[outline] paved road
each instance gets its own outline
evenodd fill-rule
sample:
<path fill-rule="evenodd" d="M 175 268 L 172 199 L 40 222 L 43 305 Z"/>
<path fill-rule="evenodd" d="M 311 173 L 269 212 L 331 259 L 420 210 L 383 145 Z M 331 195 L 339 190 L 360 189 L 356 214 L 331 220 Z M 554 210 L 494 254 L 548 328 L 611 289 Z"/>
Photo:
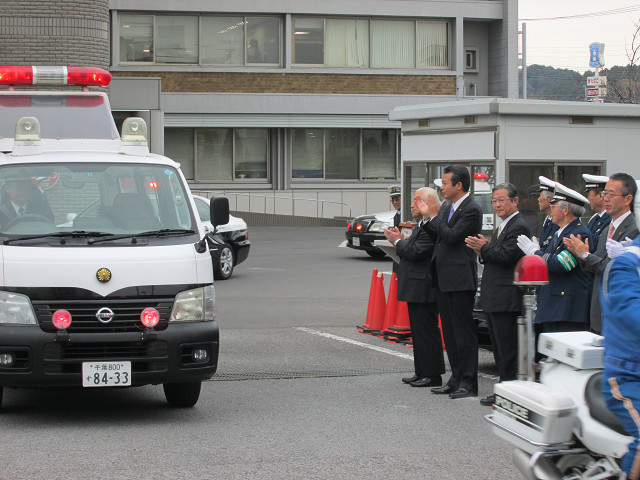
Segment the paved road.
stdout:
<path fill-rule="evenodd" d="M 358 333 L 354 327 L 364 322 L 372 268 L 391 270 L 389 260 L 372 260 L 365 253 L 337 247 L 344 237 L 342 228 L 272 228 L 250 229 L 252 248 L 248 261 L 237 267 L 231 280 L 216 283 L 221 342 L 219 374 L 204 385 L 200 401 L 193 409 L 177 410 L 167 407 L 160 386 L 123 390 L 29 391 L 6 391 L 0 425 L 4 440 L 0 458 L 0 479 L 112 478 L 171 479 L 201 478 L 232 479 L 493 479 L 520 478 L 511 464 L 508 444 L 494 437 L 482 416 L 490 412 L 475 399 L 452 400 L 401 384 L 400 377 L 412 371 L 411 349 Z M 480 395 L 490 394 L 496 372 L 489 352 L 480 351 Z"/>

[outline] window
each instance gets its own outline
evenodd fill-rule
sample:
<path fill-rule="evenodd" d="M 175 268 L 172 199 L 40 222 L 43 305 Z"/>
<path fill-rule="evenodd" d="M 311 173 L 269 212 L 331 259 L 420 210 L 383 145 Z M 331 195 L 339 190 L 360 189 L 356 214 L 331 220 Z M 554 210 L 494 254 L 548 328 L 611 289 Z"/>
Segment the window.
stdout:
<path fill-rule="evenodd" d="M 282 25 L 281 18 L 276 16 L 250 17 L 227 15 L 143 15 L 121 14 L 119 18 L 120 24 L 120 62 L 143 62 L 161 64 L 246 65 L 281 65 L 281 47 Z"/>
<path fill-rule="evenodd" d="M 120 53 L 119 57 L 121 62 L 153 62 L 153 17 L 146 15 L 120 15 Z"/>
<path fill-rule="evenodd" d="M 156 63 L 198 63 L 198 16 L 156 16 Z"/>
<path fill-rule="evenodd" d="M 349 129 L 345 128 L 331 129 L 300 128 L 291 130 L 292 179 L 358 180 L 392 180 L 397 178 L 397 131 L 392 129 Z"/>
<path fill-rule="evenodd" d="M 205 182 L 227 182 L 237 180 L 268 180 L 270 149 L 270 129 L 256 128 L 165 128 L 165 154 L 176 161 L 181 163 L 181 169 L 187 179 Z"/>
<path fill-rule="evenodd" d="M 444 21 L 430 21 L 400 20 L 294 17 L 292 30 L 293 60 L 294 65 L 324 65 L 329 67 L 376 68 L 398 68 L 402 69 L 425 68 L 447 68 L 449 64 L 448 59 L 448 23 Z"/>
<path fill-rule="evenodd" d="M 465 71 L 478 71 L 478 66 L 477 57 L 478 53 L 477 49 L 465 49 Z"/>
<path fill-rule="evenodd" d="M 530 163 L 510 162 L 508 167 L 509 181 L 517 187 L 519 199 L 519 209 L 531 229 L 532 235 L 539 236 L 546 213 L 540 212 L 538 203 L 539 189 L 539 176 L 544 176 L 552 180 L 556 180 L 566 186 L 579 192 L 584 191 L 584 182 L 582 178 L 582 173 L 600 175 L 601 165 L 564 165 L 553 162 L 542 162 Z M 592 213 L 587 205 L 587 217 Z"/>

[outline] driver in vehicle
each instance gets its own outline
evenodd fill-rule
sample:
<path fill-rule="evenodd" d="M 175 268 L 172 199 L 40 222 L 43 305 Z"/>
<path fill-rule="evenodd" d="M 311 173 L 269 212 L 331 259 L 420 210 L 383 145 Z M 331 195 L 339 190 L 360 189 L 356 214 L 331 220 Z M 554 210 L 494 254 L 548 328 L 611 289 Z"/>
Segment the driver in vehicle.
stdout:
<path fill-rule="evenodd" d="M 5 184 L 3 191 L 2 200 L 0 204 L 0 224 L 4 229 L 13 220 L 24 215 L 38 215 L 44 217 L 49 221 L 53 222 L 53 213 L 45 201 L 40 191 L 32 182 L 30 176 L 15 176 L 7 178 Z"/>

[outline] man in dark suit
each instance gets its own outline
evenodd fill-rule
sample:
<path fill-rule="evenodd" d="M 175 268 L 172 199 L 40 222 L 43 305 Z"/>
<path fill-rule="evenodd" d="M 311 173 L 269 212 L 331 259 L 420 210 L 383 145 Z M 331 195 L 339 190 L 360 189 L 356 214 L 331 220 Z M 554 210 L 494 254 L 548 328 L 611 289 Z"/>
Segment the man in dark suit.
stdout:
<path fill-rule="evenodd" d="M 452 203 L 440 209 L 437 205 L 429 205 L 419 199 L 416 200 L 416 205 L 424 217 L 429 219 L 421 228 L 427 231 L 436 244 L 431 265 L 434 284 L 438 290 L 438 302 L 447 354 L 452 370 L 452 374 L 446 385 L 430 390 L 436 394 L 447 394 L 453 399 L 477 396 L 478 388 L 477 374 L 478 370 L 478 340 L 477 329 L 473 315 L 473 308 L 477 286 L 477 257 L 474 251 L 466 247 L 465 240 L 468 236 L 474 236 L 480 233 L 482 225 L 482 209 L 469 195 L 470 179 L 469 171 L 462 165 L 450 165 L 445 167 L 442 179 L 442 191 L 444 198 Z"/>
<path fill-rule="evenodd" d="M 25 215 L 38 215 L 53 223 L 53 215 L 50 208 L 44 201 L 40 192 L 32 182 L 29 174 L 25 171 L 17 171 L 5 180 L 4 193 L 0 207 L 0 224 L 4 229 L 16 219 Z"/>
<path fill-rule="evenodd" d="M 611 259 L 608 250 L 614 242 L 618 243 L 627 239 L 634 239 L 639 233 L 631 206 L 637 193 L 636 181 L 630 175 L 623 173 L 616 173 L 610 177 L 602 191 L 604 202 L 604 207 L 611 220 L 609 227 L 600 237 L 594 253 L 590 253 L 592 247 L 586 239 L 581 239 L 574 235 L 563 240 L 570 252 L 574 254 L 583 270 L 593 277 L 593 285 L 590 314 L 590 326 L 592 331 L 598 333 L 602 332 L 602 316 L 600 300 L 600 289 L 602 273 Z"/>
<path fill-rule="evenodd" d="M 512 184 L 503 182 L 492 189 L 492 204 L 496 215 L 501 219 L 501 223 L 494 233 L 490 241 L 482 235 L 466 238 L 466 245 L 477 253 L 480 261 L 484 266 L 480 299 L 482 310 L 488 314 L 488 323 L 495 361 L 498 369 L 501 382 L 515 380 L 517 373 L 517 349 L 518 343 L 517 320 L 522 308 L 522 291 L 513 284 L 515 265 L 524 254 L 517 246 L 517 236 L 522 235 L 530 236 L 530 228 L 518 210 L 517 188 Z M 494 394 L 480 401 L 484 405 L 491 406 L 495 399 Z"/>
<path fill-rule="evenodd" d="M 407 302 L 413 345 L 415 376 L 403 378 L 402 381 L 414 387 L 434 387 L 443 385 L 441 376 L 445 371 L 445 366 L 439 326 L 436 290 L 433 286 L 430 271 L 432 253 L 435 245 L 428 233 L 421 228 L 423 221 L 422 215 L 416 206 L 415 198 L 411 205 L 412 215 L 419 222 L 408 239 L 403 240 L 401 231 L 397 228 L 385 230 L 385 236 L 395 247 L 400 260 L 397 269 L 398 286 L 396 299 Z M 424 186 L 416 191 L 415 196 L 427 204 L 439 204 L 436 191 Z"/>
<path fill-rule="evenodd" d="M 518 245 L 526 255 L 534 254 L 542 257 L 547 264 L 549 280 L 549 284 L 540 287 L 538 297 L 538 307 L 535 320 L 537 332 L 541 333 L 554 332 L 581 331 L 589 329 L 589 306 L 591 283 L 589 276 L 579 267 L 577 259 L 566 247 L 563 240 L 573 235 L 590 240 L 590 232 L 579 218 L 584 215 L 588 200 L 581 194 L 556 182 L 551 215 L 554 223 L 559 227 L 552 240 L 544 250 L 540 250 L 538 243 L 534 242 L 524 235 L 518 236 Z"/>
<path fill-rule="evenodd" d="M 606 236 L 611 220 L 611 215 L 606 211 L 602 194 L 609 177 L 586 174 L 581 175 L 585 182 L 585 187 L 584 194 L 589 202 L 591 209 L 596 213 L 588 220 L 587 227 L 591 233 L 591 237 L 593 242 L 590 246 L 592 254 L 597 247 L 600 236 L 604 231 Z"/>

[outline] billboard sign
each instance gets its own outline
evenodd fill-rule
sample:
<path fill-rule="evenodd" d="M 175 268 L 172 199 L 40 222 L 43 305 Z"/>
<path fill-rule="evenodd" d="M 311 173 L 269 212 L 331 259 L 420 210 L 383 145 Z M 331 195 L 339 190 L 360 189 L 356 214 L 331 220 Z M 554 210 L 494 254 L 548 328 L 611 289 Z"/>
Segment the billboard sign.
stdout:
<path fill-rule="evenodd" d="M 605 47 L 604 43 L 593 43 L 589 45 L 590 55 L 589 66 L 598 68 L 604 66 L 604 47 Z"/>

